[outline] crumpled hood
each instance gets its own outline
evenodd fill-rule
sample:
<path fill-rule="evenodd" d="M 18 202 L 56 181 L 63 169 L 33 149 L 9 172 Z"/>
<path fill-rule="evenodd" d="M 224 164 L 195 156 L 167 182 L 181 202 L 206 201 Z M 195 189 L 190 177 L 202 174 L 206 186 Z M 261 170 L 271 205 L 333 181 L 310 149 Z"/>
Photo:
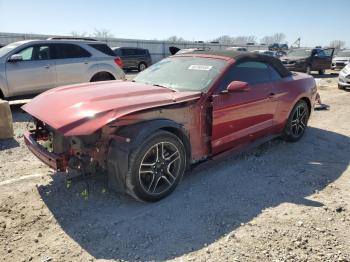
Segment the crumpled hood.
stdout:
<path fill-rule="evenodd" d="M 61 87 L 49 90 L 36 97 L 30 102 L 22 107 L 23 110 L 67 136 L 76 135 L 87 135 L 92 133 L 107 124 L 125 115 L 138 111 L 171 104 L 198 99 L 202 92 L 175 92 L 166 88 L 138 83 L 122 81 L 107 81 L 105 82 L 98 82 L 81 84 Z"/>

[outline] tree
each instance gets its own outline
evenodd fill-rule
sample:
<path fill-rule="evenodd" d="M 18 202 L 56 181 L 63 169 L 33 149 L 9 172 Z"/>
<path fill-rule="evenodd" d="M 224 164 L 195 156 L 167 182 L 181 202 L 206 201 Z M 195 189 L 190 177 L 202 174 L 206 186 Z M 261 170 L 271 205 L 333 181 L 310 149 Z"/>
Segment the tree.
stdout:
<path fill-rule="evenodd" d="M 341 49 L 345 46 L 346 42 L 341 40 L 334 40 L 329 43 L 329 47 L 337 49 Z"/>
<path fill-rule="evenodd" d="M 271 36 L 265 36 L 260 40 L 260 44 L 261 43 L 269 45 L 275 43 L 282 43 L 285 39 L 286 37 L 284 33 L 277 33 Z"/>
<path fill-rule="evenodd" d="M 252 36 L 239 36 L 233 37 L 226 35 L 224 35 L 214 39 L 212 40 L 220 43 L 228 45 L 245 45 L 248 43 L 255 43 L 256 41 L 256 37 L 251 35 Z"/>
<path fill-rule="evenodd" d="M 86 37 L 89 35 L 87 34 L 89 33 L 85 32 L 80 33 L 76 31 L 72 31 L 71 34 L 73 37 Z"/>
<path fill-rule="evenodd" d="M 166 39 L 166 41 L 173 42 L 182 42 L 187 41 L 183 38 L 182 37 L 178 37 L 174 35 L 175 36 L 172 36 Z"/>
<path fill-rule="evenodd" d="M 93 34 L 91 35 L 98 38 L 112 38 L 113 36 L 114 35 L 110 33 L 109 30 L 103 29 L 95 29 Z"/>

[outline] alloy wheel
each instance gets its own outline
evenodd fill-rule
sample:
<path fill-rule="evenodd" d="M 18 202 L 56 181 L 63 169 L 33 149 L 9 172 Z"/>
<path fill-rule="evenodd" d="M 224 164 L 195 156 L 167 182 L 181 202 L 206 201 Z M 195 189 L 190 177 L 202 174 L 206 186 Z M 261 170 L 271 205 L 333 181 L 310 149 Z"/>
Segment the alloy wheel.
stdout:
<path fill-rule="evenodd" d="M 293 135 L 293 136 L 297 137 L 301 136 L 305 129 L 307 124 L 307 110 L 303 105 L 299 105 L 296 109 L 293 115 L 291 123 L 291 131 Z"/>
<path fill-rule="evenodd" d="M 144 191 L 148 194 L 153 195 L 157 195 L 161 194 L 171 188 L 180 173 L 181 162 L 180 153 L 179 149 L 172 143 L 168 142 L 161 142 L 152 146 L 145 154 L 142 159 L 139 169 L 139 181 Z"/>

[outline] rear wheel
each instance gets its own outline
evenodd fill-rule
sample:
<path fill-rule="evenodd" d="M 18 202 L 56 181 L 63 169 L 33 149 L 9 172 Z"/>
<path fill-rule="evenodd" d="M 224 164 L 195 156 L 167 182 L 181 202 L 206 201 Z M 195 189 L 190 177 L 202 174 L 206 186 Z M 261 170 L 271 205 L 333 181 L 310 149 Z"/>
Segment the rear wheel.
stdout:
<path fill-rule="evenodd" d="M 143 62 L 141 62 L 140 64 L 139 62 L 138 69 L 139 73 L 140 72 L 145 70 L 147 68 L 147 64 Z"/>
<path fill-rule="evenodd" d="M 180 181 L 184 173 L 186 165 L 186 153 L 185 148 L 181 140 L 173 134 L 165 131 L 158 131 L 150 137 L 137 149 L 130 156 L 129 168 L 126 180 L 127 193 L 138 200 L 152 202 L 157 201 L 169 195 L 176 187 Z"/>
<path fill-rule="evenodd" d="M 283 136 L 285 140 L 292 142 L 295 142 L 299 140 L 303 135 L 307 126 L 308 121 L 309 117 L 309 109 L 307 104 L 304 100 L 300 100 L 294 107 L 290 114 L 289 118 L 288 118 L 286 127 L 285 128 Z"/>
<path fill-rule="evenodd" d="M 115 79 L 111 74 L 104 72 L 100 72 L 102 73 L 98 73 L 94 75 L 90 81 L 90 82 L 107 81 L 111 80 L 115 80 Z"/>

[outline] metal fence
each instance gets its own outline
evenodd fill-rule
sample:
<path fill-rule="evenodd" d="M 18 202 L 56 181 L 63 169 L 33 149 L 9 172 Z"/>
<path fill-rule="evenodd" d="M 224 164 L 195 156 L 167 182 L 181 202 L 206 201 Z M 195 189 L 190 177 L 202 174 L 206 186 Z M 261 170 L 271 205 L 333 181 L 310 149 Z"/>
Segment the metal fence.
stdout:
<path fill-rule="evenodd" d="M 169 48 L 171 46 L 175 46 L 181 49 L 188 48 L 209 48 L 212 50 L 222 50 L 228 47 L 232 47 L 233 45 L 218 44 L 212 43 L 185 42 L 176 42 L 153 40 L 139 40 L 133 39 L 111 38 L 94 38 L 107 43 L 111 47 L 138 47 L 148 49 L 151 55 L 153 62 L 156 62 L 170 55 Z M 10 33 L 4 33 L 0 32 L 0 43 L 4 44 L 8 44 L 14 42 L 23 40 L 36 39 L 46 39 L 50 37 L 59 36 L 57 35 L 48 35 L 32 34 Z M 249 50 L 254 50 L 267 49 L 267 46 L 257 45 L 238 45 L 245 47 Z"/>

